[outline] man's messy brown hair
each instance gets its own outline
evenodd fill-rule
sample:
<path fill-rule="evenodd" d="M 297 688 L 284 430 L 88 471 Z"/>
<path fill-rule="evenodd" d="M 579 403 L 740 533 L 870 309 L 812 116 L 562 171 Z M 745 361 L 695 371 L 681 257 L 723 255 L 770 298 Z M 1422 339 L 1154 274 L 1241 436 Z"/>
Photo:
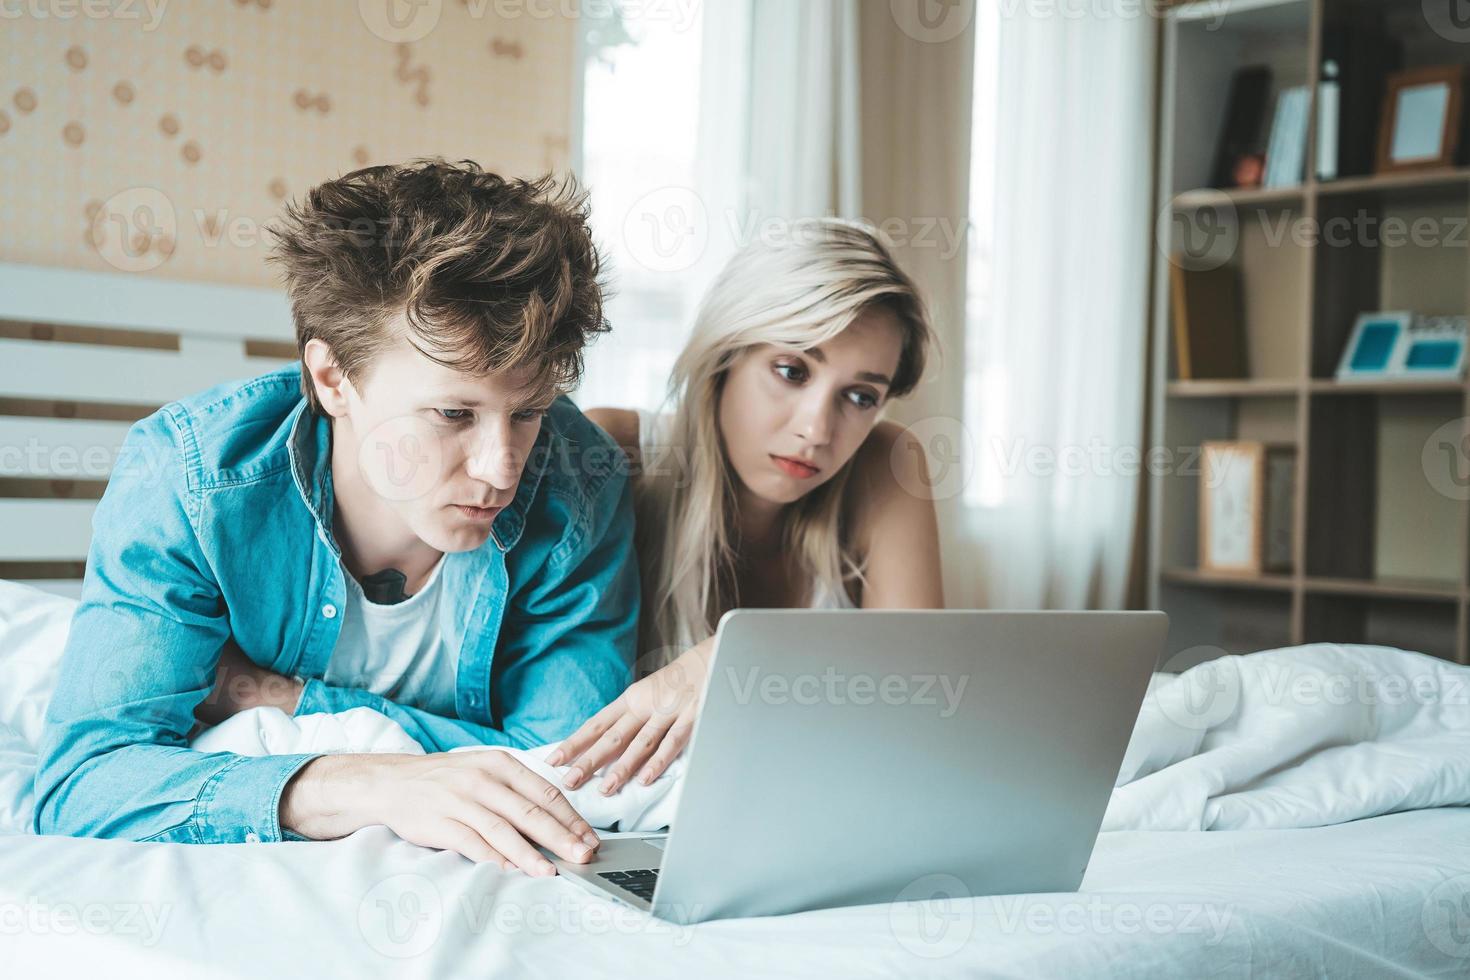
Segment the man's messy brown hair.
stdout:
<path fill-rule="evenodd" d="M 275 241 L 269 260 L 282 266 L 293 312 L 299 354 L 313 337 L 325 341 L 346 377 L 359 384 L 370 360 L 394 342 L 387 322 L 404 312 L 409 325 L 409 343 L 434 361 L 471 376 L 530 368 L 534 376 L 531 387 L 545 393 L 569 391 L 581 379 L 583 348 L 605 330 L 600 257 L 590 235 L 586 197 L 573 178 L 510 179 L 486 172 L 470 159 L 453 164 L 434 158 L 357 170 L 309 190 L 302 201 L 288 203 L 282 220 L 270 229 Z M 312 413 L 323 413 L 303 360 L 302 389 Z"/>

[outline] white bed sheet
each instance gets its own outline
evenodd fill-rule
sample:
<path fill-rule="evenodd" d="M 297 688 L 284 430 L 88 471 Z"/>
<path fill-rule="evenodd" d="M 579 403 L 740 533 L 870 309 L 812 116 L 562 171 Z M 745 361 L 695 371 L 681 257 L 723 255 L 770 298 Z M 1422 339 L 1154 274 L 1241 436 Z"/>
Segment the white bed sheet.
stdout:
<path fill-rule="evenodd" d="M 941 873 L 915 882 L 886 905 L 684 927 L 670 926 L 559 879 L 534 879 L 406 843 L 381 826 L 332 842 L 197 846 L 3 834 L 28 827 L 34 748 L 69 616 L 69 603 L 0 582 L 0 976 L 476 976 L 1065 976 L 1069 977 L 1470 976 L 1470 701 L 1470 672 L 1405 651 L 1321 644 L 1232 658 L 1155 685 L 1140 717 L 1108 816 L 1115 830 L 1102 834 L 1081 892 L 1075 894 L 965 899 Z M 390 733 L 326 715 L 232 746 L 235 751 L 283 751 L 278 735 L 299 749 L 364 751 Z M 231 738 L 252 720 L 238 717 Z"/>
<path fill-rule="evenodd" d="M 1470 975 L 1470 809 L 1447 808 L 1396 814 L 1324 828 L 1272 831 L 1103 833 L 1080 893 L 910 902 L 676 928 L 557 879 L 535 879 L 402 842 L 384 828 L 369 828 L 336 842 L 200 846 L 25 836 L 0 837 L 0 943 L 7 976 L 218 976 L 587 977 L 637 975 L 643 978 L 872 977 L 1462 977 Z"/>

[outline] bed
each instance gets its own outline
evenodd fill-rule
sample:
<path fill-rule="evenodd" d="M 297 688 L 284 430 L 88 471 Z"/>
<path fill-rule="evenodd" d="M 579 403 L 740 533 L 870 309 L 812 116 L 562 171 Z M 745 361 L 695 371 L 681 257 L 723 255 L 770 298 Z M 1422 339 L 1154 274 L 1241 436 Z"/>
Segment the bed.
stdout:
<path fill-rule="evenodd" d="M 1232 659 L 1227 672 L 1156 678 L 1082 888 L 1078 893 L 974 898 L 955 894 L 941 871 L 916 880 L 883 905 L 677 928 L 555 879 L 534 879 L 406 843 L 379 826 L 338 841 L 202 846 L 34 836 L 26 818 L 35 740 L 85 558 L 90 512 L 127 425 L 166 400 L 219 381 L 270 370 L 293 356 L 288 305 L 272 291 L 185 284 L 145 277 L 0 265 L 0 857 L 0 950 L 8 976 L 392 975 L 418 977 L 1066 976 L 1071 977 L 1470 976 L 1470 704 L 1455 698 L 1470 670 L 1402 651 L 1322 645 Z M 1374 673 L 1374 692 L 1386 691 L 1382 672 L 1431 678 L 1439 697 L 1431 704 L 1267 702 L 1291 678 Z M 1229 716 L 1183 691 L 1188 677 L 1234 698 Z"/>

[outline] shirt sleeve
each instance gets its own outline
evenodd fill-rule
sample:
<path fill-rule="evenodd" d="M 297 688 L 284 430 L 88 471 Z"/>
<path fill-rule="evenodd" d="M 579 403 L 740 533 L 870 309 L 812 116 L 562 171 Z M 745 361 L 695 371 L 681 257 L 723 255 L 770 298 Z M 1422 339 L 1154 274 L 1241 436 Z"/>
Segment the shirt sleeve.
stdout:
<path fill-rule="evenodd" d="M 572 528 L 534 579 L 517 592 L 502 622 L 495 654 L 490 701 L 497 724 L 488 726 L 411 707 L 358 688 L 334 686 L 315 678 L 306 679 L 295 714 L 344 711 L 356 707 L 371 707 L 395 721 L 429 753 L 475 744 L 531 748 L 563 739 L 628 686 L 637 639 L 640 587 L 634 544 L 634 519 L 631 482 L 620 467 L 599 487 L 589 519 Z"/>
<path fill-rule="evenodd" d="M 82 594 L 70 628 L 38 748 L 33 829 L 42 834 L 202 843 L 282 840 L 278 799 L 289 780 L 314 754 L 257 757 L 195 751 L 187 744 L 196 708 L 211 691 L 220 651 L 230 634 L 221 591 L 197 541 L 197 507 L 186 478 L 179 423 L 166 408 L 131 427 L 112 477 L 95 513 Z"/>

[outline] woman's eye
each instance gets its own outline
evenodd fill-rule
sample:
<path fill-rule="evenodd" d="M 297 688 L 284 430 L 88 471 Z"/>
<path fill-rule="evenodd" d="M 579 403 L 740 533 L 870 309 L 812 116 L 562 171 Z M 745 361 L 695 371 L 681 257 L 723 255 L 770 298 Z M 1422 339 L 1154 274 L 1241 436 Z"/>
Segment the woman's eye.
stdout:
<path fill-rule="evenodd" d="M 531 422 L 536 420 L 547 414 L 547 410 L 539 409 L 526 409 L 514 413 L 513 419 L 518 422 Z"/>
<path fill-rule="evenodd" d="M 861 408 L 866 409 L 876 406 L 877 402 L 877 398 L 870 393 L 859 391 L 852 393 L 854 404 Z"/>
<path fill-rule="evenodd" d="M 448 421 L 461 421 L 469 417 L 470 412 L 466 409 L 436 409 L 435 411 Z"/>
<path fill-rule="evenodd" d="M 788 381 L 799 382 L 806 380 L 806 374 L 805 370 L 801 365 L 791 364 L 776 364 L 775 371 Z M 795 376 L 785 374 L 786 371 L 793 372 Z"/>

